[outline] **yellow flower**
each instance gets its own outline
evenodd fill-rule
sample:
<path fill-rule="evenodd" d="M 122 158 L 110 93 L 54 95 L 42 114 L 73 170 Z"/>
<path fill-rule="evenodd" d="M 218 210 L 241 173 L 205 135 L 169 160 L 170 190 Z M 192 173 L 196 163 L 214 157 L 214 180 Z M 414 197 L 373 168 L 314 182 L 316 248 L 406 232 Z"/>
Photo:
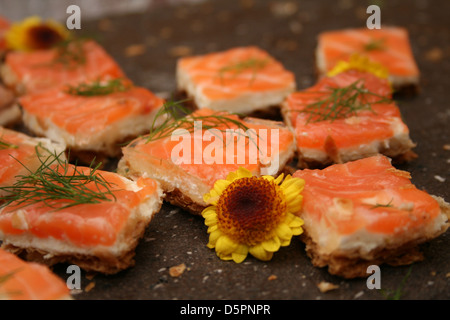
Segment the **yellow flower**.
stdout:
<path fill-rule="evenodd" d="M 302 233 L 303 220 L 296 215 L 301 209 L 303 197 L 301 193 L 304 186 L 304 180 L 287 175 L 283 180 L 283 174 L 275 178 L 271 176 L 254 177 L 248 169 L 240 168 L 235 172 L 231 172 L 225 180 L 217 180 L 212 190 L 204 196 L 204 201 L 211 205 L 202 211 L 202 215 L 205 219 L 205 223 L 208 227 L 209 238 L 208 247 L 214 248 L 218 257 L 224 260 L 232 260 L 238 263 L 243 262 L 249 253 L 258 259 L 268 261 L 280 247 L 289 245 L 292 237 Z"/>
<path fill-rule="evenodd" d="M 13 23 L 5 35 L 6 44 L 8 48 L 12 50 L 27 51 L 50 48 L 63 41 L 69 39 L 69 33 L 66 27 L 55 21 L 51 20 L 42 21 L 40 17 L 34 16 L 27 18 L 20 22 Z"/>
<path fill-rule="evenodd" d="M 369 72 L 380 78 L 386 79 L 389 76 L 388 69 L 382 65 L 376 62 L 372 61 L 366 56 L 355 53 L 351 55 L 349 61 L 339 61 L 332 70 L 331 70 L 326 74 L 330 77 L 336 76 L 337 74 L 353 69 L 365 72 Z"/>

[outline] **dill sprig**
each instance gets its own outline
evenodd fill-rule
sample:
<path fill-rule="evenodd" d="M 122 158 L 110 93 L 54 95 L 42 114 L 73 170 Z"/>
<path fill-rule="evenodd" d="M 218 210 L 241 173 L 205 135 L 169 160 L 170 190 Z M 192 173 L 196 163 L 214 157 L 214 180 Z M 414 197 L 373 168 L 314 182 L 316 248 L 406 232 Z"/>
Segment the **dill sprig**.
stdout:
<path fill-rule="evenodd" d="M 104 179 L 97 171 L 101 163 L 94 167 L 91 162 L 88 175 L 75 165 L 71 165 L 65 160 L 61 160 L 62 153 L 58 154 L 47 151 L 51 154 L 44 159 L 40 154 L 37 145 L 36 152 L 41 165 L 33 172 L 22 163 L 16 159 L 29 173 L 26 175 L 20 175 L 16 176 L 17 180 L 12 186 L 6 186 L 0 187 L 0 190 L 5 191 L 6 195 L 0 197 L 0 200 L 6 201 L 0 206 L 3 207 L 12 204 L 16 207 L 20 208 L 37 203 L 41 203 L 48 207 L 52 208 L 56 211 L 82 204 L 92 204 L 99 203 L 103 201 L 111 201 L 117 199 L 110 188 L 112 184 Z"/>
<path fill-rule="evenodd" d="M 11 271 L 5 274 L 1 275 L 0 276 L 0 286 L 6 282 L 11 278 L 12 278 L 17 271 L 18 270 L 14 270 L 12 271 Z"/>
<path fill-rule="evenodd" d="M 386 47 L 386 40 L 385 38 L 382 38 L 378 39 L 372 39 L 367 43 L 364 46 L 364 51 L 365 51 L 384 50 Z"/>
<path fill-rule="evenodd" d="M 385 103 L 391 102 L 390 98 L 380 95 L 370 91 L 365 88 L 363 79 L 359 79 L 354 82 L 344 87 L 334 88 L 330 87 L 329 90 L 316 92 L 322 94 L 326 97 L 322 99 L 309 104 L 304 108 L 300 110 L 291 110 L 309 114 L 306 123 L 324 121 L 328 120 L 332 122 L 337 119 L 345 118 L 356 115 L 358 111 L 367 110 L 374 112 L 372 109 L 372 104 Z"/>
<path fill-rule="evenodd" d="M 262 59 L 251 57 L 233 64 L 227 65 L 218 70 L 219 76 L 222 82 L 225 73 L 229 72 L 233 73 L 235 77 L 240 74 L 244 71 L 250 69 L 252 72 L 252 76 L 250 80 L 250 85 L 256 78 L 257 72 L 265 67 L 269 63 L 269 59 Z"/>
<path fill-rule="evenodd" d="M 85 51 L 83 47 L 84 44 L 87 39 L 83 38 L 78 38 L 74 39 L 70 39 L 62 41 L 55 47 L 56 51 L 56 54 L 51 64 L 60 64 L 64 66 L 69 68 L 74 67 L 78 65 L 82 65 L 86 63 L 86 55 Z"/>
<path fill-rule="evenodd" d="M 246 131 L 250 128 L 234 117 L 238 114 L 217 112 L 207 115 L 195 115 L 181 104 L 186 100 L 174 102 L 172 101 L 165 102 L 156 114 L 149 132 L 146 137 L 146 143 L 160 139 L 169 137 L 178 129 L 184 129 L 191 133 L 196 129 L 204 130 L 213 129 L 219 129 L 221 132 L 226 130 L 220 129 L 224 126 L 229 129 L 233 127 Z M 201 127 L 198 127 L 197 123 L 201 122 Z"/>
<path fill-rule="evenodd" d="M 18 147 L 17 145 L 7 142 L 1 135 L 0 140 L 0 150 L 11 149 L 17 149 Z"/>
<path fill-rule="evenodd" d="M 1 286 L 13 277 L 21 268 L 19 268 L 14 270 L 13 270 L 5 274 L 0 275 L 0 288 L 1 290 Z M 2 292 L 0 290 L 0 300 L 1 300 L 3 296 L 8 296 L 21 294 L 23 292 L 18 291 Z"/>
<path fill-rule="evenodd" d="M 412 266 L 410 266 L 406 274 L 401 281 L 400 285 L 394 290 L 390 289 L 381 289 L 380 292 L 386 299 L 391 300 L 400 300 L 402 295 L 404 294 L 404 293 L 403 289 L 406 283 L 408 278 L 410 277 L 412 270 Z"/>
<path fill-rule="evenodd" d="M 112 79 L 104 83 L 98 80 L 91 83 L 81 83 L 75 86 L 69 85 L 65 92 L 71 95 L 84 96 L 93 96 L 106 95 L 117 92 L 123 92 L 129 90 L 131 86 L 124 84 L 123 79 Z"/>
<path fill-rule="evenodd" d="M 392 198 L 389 202 L 385 204 L 381 204 L 377 203 L 369 208 L 372 209 L 381 208 L 385 208 L 394 207 L 392 203 L 394 199 Z"/>

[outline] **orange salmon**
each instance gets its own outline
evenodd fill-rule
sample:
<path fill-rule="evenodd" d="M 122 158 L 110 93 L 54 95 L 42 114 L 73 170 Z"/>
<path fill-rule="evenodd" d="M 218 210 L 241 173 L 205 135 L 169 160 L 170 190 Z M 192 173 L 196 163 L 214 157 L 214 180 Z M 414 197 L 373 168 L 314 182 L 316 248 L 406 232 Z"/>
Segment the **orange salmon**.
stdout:
<path fill-rule="evenodd" d="M 13 254 L 1 249 L 0 250 L 0 299 L 13 300 L 52 300 L 71 299 L 70 292 L 65 282 L 57 276 L 46 266 L 36 263 L 25 262 Z"/>
<path fill-rule="evenodd" d="M 181 58 L 177 64 L 177 76 L 178 90 L 186 92 L 188 96 L 193 98 L 198 108 L 202 108 L 248 114 L 253 111 L 279 105 L 288 93 L 292 92 L 295 88 L 295 78 L 293 73 L 285 69 L 283 65 L 265 51 L 256 46 L 233 48 L 225 51 Z"/>
<path fill-rule="evenodd" d="M 91 40 L 80 42 L 76 41 L 67 46 L 65 53 L 62 57 L 57 48 L 27 52 L 12 51 L 7 53 L 2 73 L 6 85 L 14 88 L 19 94 L 40 92 L 70 84 L 74 85 L 79 83 L 97 80 L 103 80 L 124 77 L 124 73 L 118 65 L 108 53 L 98 44 Z"/>
<path fill-rule="evenodd" d="M 101 152 L 110 156 L 114 156 L 120 154 L 120 144 L 126 139 L 134 138 L 146 132 L 151 124 L 156 110 L 163 105 L 164 101 L 148 90 L 141 87 L 131 86 L 124 91 L 114 92 L 108 94 L 87 96 L 81 95 L 74 95 L 67 92 L 65 88 L 52 89 L 41 93 L 31 94 L 20 97 L 19 102 L 23 109 L 24 115 L 24 123 L 30 130 L 36 134 L 48 137 L 54 140 L 63 142 L 70 148 L 77 150 L 88 150 Z"/>
<path fill-rule="evenodd" d="M 47 139 L 30 137 L 26 134 L 0 127 L 0 163 L 2 164 L 0 167 L 0 187 L 13 185 L 19 175 L 27 174 L 29 170 L 34 171 L 42 164 L 38 157 L 46 157 L 53 153 L 57 153 L 58 154 L 64 151 L 65 147 L 63 144 L 56 144 Z M 65 154 L 61 154 L 62 160 Z M 0 195 L 4 194 L 0 189 Z"/>
<path fill-rule="evenodd" d="M 370 29 L 366 28 L 354 29 L 348 29 L 324 32 L 319 35 L 316 53 L 316 62 L 319 73 L 322 77 L 329 71 L 334 68 L 339 61 L 348 61 L 353 54 L 357 53 L 368 57 L 370 60 L 375 61 L 385 66 L 388 70 L 390 79 L 395 89 L 405 85 L 418 83 L 420 74 L 417 64 L 415 61 L 409 39 L 408 31 L 404 28 L 398 27 L 386 27 L 384 26 L 380 29 Z"/>
<path fill-rule="evenodd" d="M 99 184 L 91 179 L 83 184 L 95 194 L 105 194 L 105 199 L 100 198 L 95 202 L 86 202 L 68 206 L 75 200 L 69 199 L 55 199 L 22 204 L 14 201 L 0 209 L 0 238 L 4 245 L 28 251 L 35 251 L 48 253 L 49 259 L 48 264 L 61 261 L 66 261 L 75 263 L 87 270 L 92 270 L 107 273 L 114 273 L 131 266 L 134 249 L 148 224 L 161 205 L 162 194 L 157 182 L 148 178 L 142 178 L 136 181 L 129 180 L 112 172 L 97 170 L 96 179 L 103 178 L 108 184 Z M 76 177 L 92 174 L 91 168 L 70 165 L 66 166 L 55 166 L 54 170 L 67 177 L 73 177 L 70 183 L 77 183 Z"/>
<path fill-rule="evenodd" d="M 341 163 L 381 153 L 394 158 L 409 152 L 415 145 L 409 138 L 409 129 L 402 119 L 398 106 L 391 100 L 392 91 L 387 79 L 379 78 L 371 73 L 354 70 L 348 70 L 331 77 L 325 77 L 321 79 L 313 86 L 304 90 L 293 93 L 288 97 L 283 105 L 283 114 L 286 121 L 293 130 L 295 134 L 300 166 L 319 165 L 326 165 L 332 163 Z"/>
<path fill-rule="evenodd" d="M 178 128 L 181 132 L 176 131 L 160 139 L 149 140 L 148 136 L 144 136 L 132 142 L 122 150 L 124 155 L 119 163 L 118 172 L 130 177 L 143 175 L 157 179 L 162 185 L 163 190 L 168 193 L 175 191 L 184 193 L 197 204 L 204 205 L 203 196 L 214 184 L 217 179 L 225 179 L 229 172 L 235 171 L 240 167 L 245 167 L 256 175 L 265 174 L 276 174 L 281 171 L 294 154 L 294 139 L 292 133 L 281 123 L 273 121 L 250 118 L 241 119 L 236 115 L 223 112 L 217 112 L 207 109 L 199 109 L 191 115 L 203 123 L 199 130 L 193 131 L 182 125 Z M 218 124 L 214 117 L 219 115 L 237 122 L 227 121 Z M 227 130 L 231 130 L 231 134 L 227 135 Z"/>
<path fill-rule="evenodd" d="M 342 164 L 332 165 L 322 170 L 299 169 L 293 176 L 304 179 L 303 206 L 300 215 L 304 221 L 304 235 L 303 239 L 306 243 L 306 250 L 315 266 L 323 267 L 328 265 L 328 272 L 347 278 L 367 277 L 367 266 L 372 265 L 380 265 L 384 263 L 399 265 L 412 263 L 423 258 L 416 249 L 419 244 L 437 237 L 447 230 L 450 205 L 441 198 L 433 196 L 413 185 L 409 173 L 395 168 L 387 157 L 378 155 Z"/>

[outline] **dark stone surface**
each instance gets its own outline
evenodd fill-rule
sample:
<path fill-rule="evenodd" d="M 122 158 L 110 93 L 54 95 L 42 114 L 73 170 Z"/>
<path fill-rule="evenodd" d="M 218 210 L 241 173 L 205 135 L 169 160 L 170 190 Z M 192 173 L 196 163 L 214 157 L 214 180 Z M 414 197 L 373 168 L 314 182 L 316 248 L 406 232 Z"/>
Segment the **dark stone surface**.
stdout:
<path fill-rule="evenodd" d="M 169 95 L 175 90 L 175 65 L 178 54 L 200 54 L 242 45 L 257 45 L 267 50 L 295 73 L 299 90 L 315 83 L 314 56 L 317 35 L 322 31 L 347 27 L 364 27 L 368 16 L 365 12 L 370 1 L 237 1 L 215 0 L 191 5 L 187 4 L 175 7 L 160 5 L 141 13 L 110 17 L 97 21 L 82 21 L 81 33 L 94 36 L 118 62 L 129 77 L 137 84 L 148 88 L 155 92 Z M 331 275 L 324 269 L 313 267 L 304 251 L 304 245 L 296 238 L 289 247 L 281 249 L 270 262 L 262 262 L 250 257 L 240 264 L 220 260 L 206 245 L 208 238 L 203 219 L 166 204 L 151 223 L 136 251 L 136 266 L 112 276 L 82 274 L 82 292 L 74 295 L 74 299 L 237 299 L 308 300 L 387 299 L 380 290 L 368 290 L 365 279 L 345 280 Z M 408 98 L 398 97 L 398 102 L 413 139 L 418 144 L 415 150 L 420 157 L 400 168 L 411 172 L 413 182 L 421 189 L 450 200 L 450 150 L 443 145 L 450 145 L 450 131 L 448 125 L 450 118 L 449 87 L 450 60 L 449 1 L 390 1 L 376 1 L 381 7 L 381 22 L 386 25 L 404 26 L 409 30 L 412 48 L 422 74 L 420 95 Z M 449 231 L 423 246 L 425 261 L 404 267 L 381 266 L 381 285 L 384 292 L 402 288 L 401 299 L 441 300 L 450 298 Z M 318 290 L 317 284 L 323 281 L 339 285 L 338 289 L 323 294 Z M 169 268 L 182 263 L 186 264 L 187 270 L 179 277 L 169 276 Z M 126 55 L 126 49 L 132 45 L 143 45 L 144 53 L 133 56 Z M 53 269 L 66 279 L 64 264 Z M 85 290 L 90 283 L 96 284 L 91 290 Z M 436 175 L 446 179 L 442 183 Z"/>

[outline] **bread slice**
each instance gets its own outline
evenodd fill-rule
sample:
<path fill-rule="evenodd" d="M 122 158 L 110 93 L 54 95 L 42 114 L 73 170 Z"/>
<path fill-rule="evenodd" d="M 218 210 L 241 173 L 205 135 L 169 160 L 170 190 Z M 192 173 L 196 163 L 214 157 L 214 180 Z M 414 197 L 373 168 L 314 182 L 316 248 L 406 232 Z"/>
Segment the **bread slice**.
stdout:
<path fill-rule="evenodd" d="M 314 266 L 328 268 L 329 273 L 346 278 L 367 277 L 367 267 L 371 265 L 404 265 L 423 259 L 418 245 L 442 235 L 449 227 L 450 206 L 444 199 L 432 196 L 414 186 L 411 182 L 409 173 L 395 169 L 391 164 L 389 158 L 381 155 L 342 164 L 336 164 L 321 170 L 299 170 L 292 176 L 306 180 L 303 192 L 303 208 L 300 214 L 304 222 L 304 233 L 301 237 L 306 244 L 306 251 Z"/>
<path fill-rule="evenodd" d="M 98 80 L 105 80 L 125 77 L 124 73 L 113 58 L 96 42 L 92 40 L 80 40 L 76 39 L 69 43 L 64 47 L 41 50 L 36 50 L 28 52 L 18 51 L 11 51 L 7 52 L 4 63 L 0 66 L 0 73 L 5 84 L 9 88 L 19 95 L 41 92 L 63 86 L 68 84 L 73 85 Z"/>
<path fill-rule="evenodd" d="M 283 67 L 281 63 L 271 56 L 265 51 L 257 47 L 250 46 L 233 48 L 225 51 L 195 56 L 185 57 L 178 60 L 176 74 L 177 88 L 180 92 L 184 92 L 197 108 L 207 108 L 217 111 L 225 111 L 248 115 L 254 112 L 262 112 L 279 106 L 286 96 L 295 89 L 296 85 L 294 74 Z"/>
<path fill-rule="evenodd" d="M 21 117 L 21 111 L 15 102 L 16 97 L 12 91 L 7 89 L 7 88 L 0 84 L 0 126 L 11 127 L 20 121 Z"/>
<path fill-rule="evenodd" d="M 164 199 L 195 214 L 199 214 L 208 205 L 203 199 L 203 195 L 210 191 L 217 179 L 225 179 L 230 172 L 235 171 L 241 166 L 246 168 L 256 175 L 262 175 L 266 174 L 275 175 L 281 172 L 294 157 L 295 147 L 293 135 L 281 122 L 251 118 L 246 118 L 239 121 L 250 129 L 254 129 L 258 135 L 241 136 L 241 140 L 235 139 L 231 142 L 223 135 L 226 129 L 219 126 L 215 129 L 224 131 L 215 132 L 216 138 L 210 137 L 206 139 L 207 134 L 205 129 L 198 135 L 188 132 L 182 135 L 178 134 L 148 142 L 148 136 L 139 138 L 123 148 L 123 155 L 118 165 L 118 173 L 134 179 L 141 176 L 153 178 L 159 181 L 166 195 Z M 178 158 L 181 153 L 179 149 L 181 141 L 186 142 L 188 146 L 194 146 L 188 158 Z M 202 109 L 193 113 L 197 116 L 202 116 L 206 123 L 208 115 L 216 114 L 211 110 Z M 219 159 L 209 159 L 208 154 L 212 145 L 216 146 L 215 152 L 222 154 Z M 232 148 L 231 158 L 226 158 L 227 152 L 227 146 Z M 258 156 L 254 158 L 250 156 L 252 146 Z M 243 152 L 244 157 L 240 159 L 239 152 Z M 236 128 L 231 125 L 227 129 Z M 259 149 L 263 155 L 257 153 Z"/>
<path fill-rule="evenodd" d="M 19 176 L 32 172 L 41 166 L 43 161 L 48 157 L 52 155 L 58 155 L 61 160 L 65 161 L 65 152 L 66 146 L 62 143 L 58 143 L 46 138 L 40 138 L 32 137 L 17 131 L 0 127 L 0 161 L 1 165 L 0 176 L 0 187 L 12 186 L 17 180 Z M 4 196 L 4 191 L 0 189 L 0 196 Z"/>
<path fill-rule="evenodd" d="M 108 200 L 101 200 L 97 203 L 85 203 L 66 208 L 61 208 L 65 201 L 54 202 L 51 207 L 42 202 L 34 203 L 24 206 L 17 206 L 13 203 L 0 209 L 0 238 L 3 248 L 14 253 L 27 260 L 40 262 L 49 265 L 62 262 L 73 263 L 88 271 L 93 271 L 109 274 L 113 274 L 130 267 L 134 264 L 135 249 L 146 228 L 155 214 L 160 210 L 163 195 L 160 186 L 156 181 L 146 178 L 132 181 L 112 172 L 97 171 L 110 185 L 110 189 L 114 198 L 109 196 Z M 81 172 L 88 173 L 90 168 L 77 167 Z M 100 191 L 104 191 L 104 187 L 100 186 Z M 68 174 L 73 174 L 69 169 Z"/>
<path fill-rule="evenodd" d="M 69 289 L 65 281 L 52 272 L 48 267 L 37 263 L 30 263 L 22 260 L 13 254 L 1 249 L 0 250 L 0 277 L 2 280 L 2 284 L 0 287 L 0 295 L 3 300 L 72 300 Z"/>
<path fill-rule="evenodd" d="M 372 73 L 355 70 L 348 70 L 335 76 L 322 78 L 312 87 L 290 94 L 282 105 L 282 113 L 286 123 L 294 133 L 296 140 L 298 168 L 322 168 L 333 163 L 342 163 L 376 155 L 380 153 L 399 161 L 409 161 L 417 155 L 412 151 L 416 144 L 411 140 L 408 127 L 403 120 L 399 108 L 390 98 L 391 90 L 387 80 L 379 78 Z M 346 96 L 358 96 L 358 100 L 352 101 Z M 370 94 L 364 93 L 360 90 L 367 90 Z M 343 94 L 344 89 L 347 95 Z"/>
<path fill-rule="evenodd" d="M 102 156 L 107 157 L 120 157 L 121 145 L 148 131 L 159 108 L 163 105 L 164 101 L 147 89 L 133 86 L 126 90 L 102 95 L 85 96 L 69 94 L 63 89 L 52 89 L 42 93 L 26 95 L 19 98 L 19 102 L 23 110 L 23 121 L 28 130 L 36 135 L 45 137 L 66 144 L 72 156 L 82 154 L 89 155 L 84 162 L 90 163 L 89 158 Z"/>

